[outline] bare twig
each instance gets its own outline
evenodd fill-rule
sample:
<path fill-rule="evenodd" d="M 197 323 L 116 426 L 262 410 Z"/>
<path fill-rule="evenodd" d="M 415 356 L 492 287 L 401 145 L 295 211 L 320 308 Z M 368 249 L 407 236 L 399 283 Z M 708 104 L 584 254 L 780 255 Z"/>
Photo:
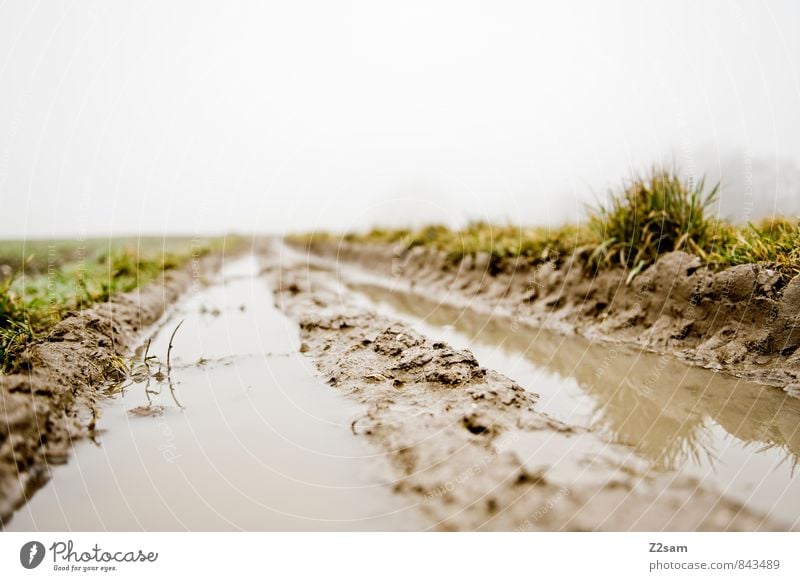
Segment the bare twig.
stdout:
<path fill-rule="evenodd" d="M 173 331 L 170 337 L 167 353 L 167 374 L 169 378 L 171 371 L 171 353 L 173 346 L 173 341 L 175 336 L 177 332 L 185 320 L 181 320 Z"/>
<path fill-rule="evenodd" d="M 185 320 L 181 320 L 173 331 L 170 337 L 167 353 L 167 378 L 171 396 L 177 406 L 183 409 L 185 407 L 177 400 L 171 375 L 171 351 L 173 347 L 173 340 L 178 330 Z"/>

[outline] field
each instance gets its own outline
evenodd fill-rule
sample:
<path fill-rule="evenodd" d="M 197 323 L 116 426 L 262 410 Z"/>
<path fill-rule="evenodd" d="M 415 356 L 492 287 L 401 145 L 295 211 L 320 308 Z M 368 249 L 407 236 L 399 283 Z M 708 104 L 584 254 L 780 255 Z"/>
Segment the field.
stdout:
<path fill-rule="evenodd" d="M 192 258 L 199 258 L 214 250 L 222 249 L 223 240 L 214 238 L 144 238 L 89 239 L 84 241 L 64 240 L 0 241 L 0 372 L 7 370 L 13 362 L 13 357 L 28 342 L 38 338 L 70 311 L 85 309 L 96 303 L 106 301 L 113 295 L 130 291 L 152 280 L 163 272 L 180 267 Z"/>

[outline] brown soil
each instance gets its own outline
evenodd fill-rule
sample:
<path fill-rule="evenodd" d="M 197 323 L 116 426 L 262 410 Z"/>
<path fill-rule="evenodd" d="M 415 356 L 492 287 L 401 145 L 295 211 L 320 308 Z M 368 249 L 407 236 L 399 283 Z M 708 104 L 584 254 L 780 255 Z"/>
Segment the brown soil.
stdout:
<path fill-rule="evenodd" d="M 603 440 L 599 435 L 558 421 L 537 410 L 537 397 L 501 374 L 481 367 L 472 354 L 426 338 L 403 324 L 375 314 L 349 300 L 338 285 L 333 273 L 274 252 L 265 257 L 275 289 L 277 304 L 300 324 L 303 352 L 313 360 L 330 385 L 365 405 L 365 411 L 352 425 L 355 434 L 369 439 L 386 457 L 397 492 L 415 498 L 432 528 L 447 530 L 758 530 L 780 528 L 691 478 L 651 470 L 627 448 Z M 416 257 L 421 262 L 406 262 L 401 276 L 414 281 L 420 293 L 453 286 L 457 273 L 429 265 L 430 257 Z M 347 257 L 388 273 L 396 265 L 384 254 L 349 248 Z M 496 294 L 501 278 L 476 277 L 488 301 L 503 301 L 512 291 Z M 479 290 L 470 286 L 471 276 L 456 296 L 469 299 Z"/>
<path fill-rule="evenodd" d="M 791 394 L 800 395 L 800 275 L 786 283 L 778 272 L 758 265 L 741 265 L 717 272 L 702 264 L 699 258 L 679 251 L 667 254 L 628 283 L 623 269 L 604 270 L 596 274 L 588 272 L 579 259 L 573 257 L 561 266 L 548 263 L 536 267 L 508 265 L 497 273 L 487 256 L 468 257 L 455 266 L 441 252 L 420 247 L 405 252 L 384 244 L 315 244 L 312 252 L 343 264 L 354 264 L 383 276 L 393 286 L 447 303 L 510 317 L 514 324 L 578 333 L 591 338 L 640 346 L 656 352 L 673 354 L 690 363 L 728 372 L 750 380 L 781 387 Z"/>
<path fill-rule="evenodd" d="M 100 401 L 106 388 L 122 379 L 118 358 L 128 355 L 146 328 L 156 323 L 165 311 L 200 273 L 216 268 L 220 262 L 220 255 L 210 255 L 181 269 L 166 272 L 161 278 L 135 291 L 117 296 L 88 310 L 68 314 L 44 339 L 30 345 L 16 361 L 13 374 L 0 376 L 0 527 L 27 498 L 49 478 L 49 465 L 66 462 L 73 439 L 93 435 Z"/>

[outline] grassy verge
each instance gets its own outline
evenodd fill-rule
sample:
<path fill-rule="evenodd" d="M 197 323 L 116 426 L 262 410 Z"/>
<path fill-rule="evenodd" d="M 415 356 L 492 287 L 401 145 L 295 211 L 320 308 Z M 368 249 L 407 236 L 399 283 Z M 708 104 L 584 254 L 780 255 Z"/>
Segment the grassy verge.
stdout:
<path fill-rule="evenodd" d="M 711 267 L 722 268 L 742 264 L 757 263 L 773 267 L 789 279 L 800 272 L 800 224 L 795 220 L 775 219 L 747 225 L 734 225 L 711 216 L 718 194 L 718 187 L 707 188 L 703 182 L 694 184 L 682 179 L 674 171 L 654 170 L 647 175 L 636 176 L 610 195 L 608 202 L 590 208 L 588 218 L 584 223 L 556 228 L 526 228 L 512 225 L 500 226 L 477 222 L 457 231 L 441 226 L 429 226 L 418 230 L 400 229 L 374 229 L 365 233 L 351 233 L 341 236 L 324 233 L 305 234 L 291 238 L 310 244 L 334 240 L 392 244 L 408 249 L 418 246 L 431 247 L 445 252 L 449 260 L 456 263 L 468 256 L 484 253 L 490 255 L 490 265 L 497 271 L 510 262 L 536 264 L 550 261 L 558 265 L 574 254 L 590 268 L 621 267 L 629 270 L 629 280 L 664 253 L 681 250 L 695 254 Z"/>
<path fill-rule="evenodd" d="M 69 311 L 79 310 L 107 300 L 113 295 L 129 291 L 152 280 L 167 270 L 181 267 L 190 260 L 235 244 L 238 240 L 217 238 L 196 239 L 176 238 L 150 238 L 73 241 L 0 241 L 0 373 L 7 371 L 16 356 L 27 343 L 42 336 Z"/>

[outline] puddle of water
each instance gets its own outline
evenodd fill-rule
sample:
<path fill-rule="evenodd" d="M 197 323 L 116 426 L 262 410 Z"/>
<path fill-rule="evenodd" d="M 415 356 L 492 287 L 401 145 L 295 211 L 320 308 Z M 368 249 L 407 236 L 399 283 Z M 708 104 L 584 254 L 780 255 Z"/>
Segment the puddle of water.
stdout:
<path fill-rule="evenodd" d="M 52 469 L 52 479 L 12 518 L 7 531 L 53 530 L 313 530 L 420 529 L 405 501 L 382 484 L 376 470 L 382 460 L 351 433 L 350 424 L 360 409 L 317 379 L 309 361 L 298 354 L 298 328 L 273 306 L 272 293 L 258 275 L 258 263 L 249 256 L 228 265 L 222 273 L 223 280 L 184 299 L 159 329 L 148 350 L 165 362 L 171 332 L 182 318 L 171 355 L 175 400 L 166 381 L 150 383 L 149 403 L 144 383 L 133 384 L 103 407 L 99 427 L 104 430 L 97 443 L 78 441 L 68 464 Z M 162 416 L 136 417 L 129 410 L 147 405 L 164 407 Z"/>
<path fill-rule="evenodd" d="M 452 346 L 471 349 L 482 365 L 500 371 L 541 396 L 539 409 L 568 423 L 587 427 L 631 448 L 652 470 L 681 472 L 771 518 L 792 528 L 800 523 L 800 479 L 795 477 L 800 453 L 800 401 L 775 388 L 747 382 L 728 375 L 685 365 L 674 358 L 545 331 L 521 327 L 515 330 L 507 318 L 493 318 L 468 309 L 456 308 L 362 281 L 348 285 L 363 300 L 391 316 L 405 320 L 425 335 L 447 340 Z"/>

